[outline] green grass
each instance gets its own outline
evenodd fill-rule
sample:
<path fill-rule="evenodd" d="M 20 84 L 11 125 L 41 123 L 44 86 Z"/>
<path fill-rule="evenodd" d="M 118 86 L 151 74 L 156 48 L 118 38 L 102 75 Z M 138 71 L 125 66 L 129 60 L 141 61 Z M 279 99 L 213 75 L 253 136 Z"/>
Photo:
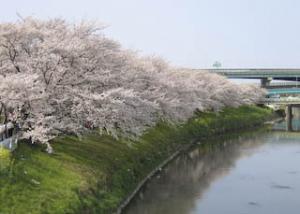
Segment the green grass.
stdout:
<path fill-rule="evenodd" d="M 265 119 L 271 115 L 271 110 L 252 106 L 244 106 L 236 109 L 227 108 L 217 114 L 213 113 L 203 113 L 199 112 L 189 121 L 185 124 L 180 126 L 173 126 L 161 122 L 155 127 L 149 130 L 136 142 L 125 140 L 116 140 L 109 136 L 100 136 L 96 134 L 85 135 L 81 140 L 72 136 L 59 137 L 52 143 L 56 154 L 50 155 L 43 152 L 44 148 L 39 145 L 32 145 L 25 143 L 20 143 L 18 149 L 11 154 L 0 152 L 0 214 L 47 213 L 53 213 L 57 214 L 64 213 L 111 213 L 118 205 L 152 169 L 180 147 L 197 139 L 202 139 L 229 131 L 234 132 L 238 130 L 260 125 Z"/>

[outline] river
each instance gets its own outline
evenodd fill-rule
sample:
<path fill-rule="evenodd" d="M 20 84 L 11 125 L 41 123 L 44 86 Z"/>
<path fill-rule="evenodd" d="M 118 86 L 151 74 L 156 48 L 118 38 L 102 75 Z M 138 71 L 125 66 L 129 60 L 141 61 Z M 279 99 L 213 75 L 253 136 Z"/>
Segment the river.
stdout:
<path fill-rule="evenodd" d="M 124 213 L 129 214 L 253 214 L 300 214 L 300 133 L 284 131 L 285 123 L 275 124 L 273 131 L 268 130 L 243 133 L 233 136 L 210 140 L 199 145 L 181 155 L 171 163 L 150 181 L 130 204 Z M 297 131 L 299 122 L 295 120 L 293 124 Z"/>

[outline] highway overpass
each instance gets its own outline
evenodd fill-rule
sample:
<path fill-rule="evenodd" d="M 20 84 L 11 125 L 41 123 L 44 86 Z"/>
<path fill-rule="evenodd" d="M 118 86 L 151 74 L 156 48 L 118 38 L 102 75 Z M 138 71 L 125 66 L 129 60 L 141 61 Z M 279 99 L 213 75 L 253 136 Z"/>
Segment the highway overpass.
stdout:
<path fill-rule="evenodd" d="M 300 94 L 300 88 L 277 88 L 275 89 L 267 89 L 269 97 L 270 96 L 275 95 L 279 95 L 283 96 L 281 95 L 287 96 L 292 95 L 296 95 Z"/>
<path fill-rule="evenodd" d="M 227 77 L 233 79 L 261 79 L 261 86 L 267 89 L 268 93 L 266 99 L 262 101 L 263 103 L 274 104 L 281 104 L 286 105 L 289 107 L 294 106 L 300 104 L 300 87 L 298 87 L 299 82 L 300 78 L 300 69 L 292 68 L 294 69 L 286 68 L 271 68 L 267 69 L 263 68 L 253 68 L 229 69 L 221 68 L 217 69 L 193 69 L 199 71 L 207 71 L 212 73 L 216 73 Z M 270 82 L 273 80 L 278 80 L 285 81 L 287 82 Z M 293 100 L 289 98 L 294 97 Z"/>
<path fill-rule="evenodd" d="M 276 89 L 285 88 L 283 89 L 290 88 L 297 88 L 299 87 L 300 89 L 300 82 L 294 81 L 285 81 L 283 82 L 271 82 L 270 84 L 266 85 L 266 88 L 269 89 Z"/>
<path fill-rule="evenodd" d="M 300 80 L 300 69 L 286 69 L 282 68 L 282 69 L 277 68 L 271 69 L 261 69 L 257 68 L 253 69 L 225 69 L 221 68 L 223 69 L 196 69 L 194 70 L 201 71 L 206 71 L 223 75 L 229 78 L 238 79 L 268 79 L 279 80 L 296 81 Z"/>

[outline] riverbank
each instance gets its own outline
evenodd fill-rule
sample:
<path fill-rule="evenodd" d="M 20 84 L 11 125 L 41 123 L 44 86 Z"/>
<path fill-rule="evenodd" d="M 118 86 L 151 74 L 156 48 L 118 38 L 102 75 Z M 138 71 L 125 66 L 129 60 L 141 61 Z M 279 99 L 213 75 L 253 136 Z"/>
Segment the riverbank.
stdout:
<path fill-rule="evenodd" d="M 197 140 L 224 133 L 233 132 L 258 126 L 271 116 L 271 110 L 252 106 L 244 106 L 236 109 L 227 108 L 217 114 L 213 113 L 198 113 L 189 121 L 185 124 L 180 126 L 174 126 L 161 123 L 147 132 L 136 142 L 125 140 L 116 140 L 109 136 L 100 136 L 96 134 L 85 136 L 80 140 L 75 137 L 61 137 L 55 140 L 53 146 L 56 153 L 52 156 L 42 152 L 43 148 L 38 145 L 30 145 L 21 143 L 8 162 L 1 159 L 0 186 L 0 198 L 1 202 L 0 213 L 104 213 L 112 213 L 117 207 L 136 187 L 138 183 L 142 180 L 155 168 L 175 152 Z"/>
<path fill-rule="evenodd" d="M 296 151 L 300 150 L 300 132 L 272 131 L 271 126 L 264 126 L 258 129 L 243 131 L 201 141 L 201 145 L 195 145 L 187 151 L 180 154 L 175 160 L 168 164 L 162 172 L 153 177 L 123 212 L 123 214 L 139 214 L 143 213 L 168 214 L 194 214 L 198 213 L 211 214 L 255 213 L 266 214 L 283 213 L 298 214 L 299 200 L 288 200 L 292 198 L 298 198 L 300 187 L 298 169 L 300 158 Z"/>

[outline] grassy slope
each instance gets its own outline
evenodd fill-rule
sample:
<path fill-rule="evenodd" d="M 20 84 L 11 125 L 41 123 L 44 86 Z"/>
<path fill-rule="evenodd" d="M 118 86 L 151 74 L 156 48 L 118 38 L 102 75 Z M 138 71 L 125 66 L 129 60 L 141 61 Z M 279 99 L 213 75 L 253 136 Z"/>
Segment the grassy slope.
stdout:
<path fill-rule="evenodd" d="M 55 155 L 49 155 L 43 152 L 41 146 L 20 143 L 19 147 L 12 155 L 9 162 L 6 154 L 0 155 L 0 213 L 53 213 L 57 214 L 64 213 L 110 213 L 128 193 L 132 191 L 139 181 L 167 157 L 181 146 L 196 139 L 206 138 L 213 135 L 259 125 L 271 114 L 270 110 L 256 107 L 241 107 L 237 109 L 228 108 L 217 115 L 213 113 L 199 113 L 186 124 L 179 127 L 172 126 L 161 123 L 144 134 L 138 143 L 121 140 L 117 141 L 108 136 L 89 135 L 80 140 L 75 137 L 63 137 L 56 139 L 54 143 Z"/>

